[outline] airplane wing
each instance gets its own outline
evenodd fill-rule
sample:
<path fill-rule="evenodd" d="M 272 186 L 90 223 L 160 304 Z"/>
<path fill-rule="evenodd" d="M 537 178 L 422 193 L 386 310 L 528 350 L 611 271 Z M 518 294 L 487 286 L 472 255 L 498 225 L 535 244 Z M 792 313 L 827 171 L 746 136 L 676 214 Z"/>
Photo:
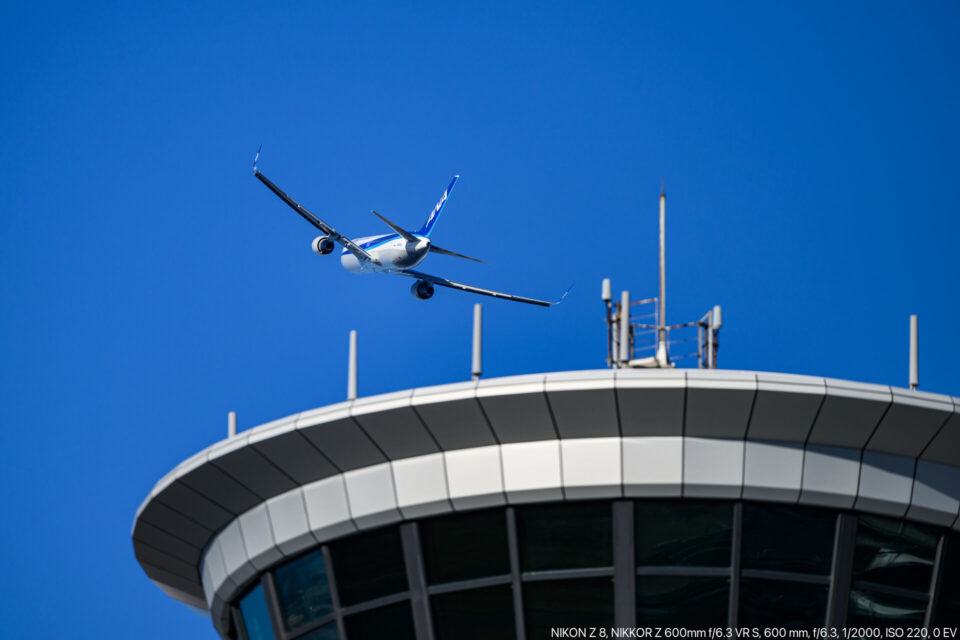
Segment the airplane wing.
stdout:
<path fill-rule="evenodd" d="M 322 232 L 354 254 L 361 262 L 374 260 L 368 253 L 347 237 L 342 235 L 293 199 L 271 181 L 254 166 L 254 175 L 289 206 L 301 216 Z"/>
<path fill-rule="evenodd" d="M 492 297 L 497 298 L 548 307 L 558 304 L 563 301 L 569 291 L 569 288 L 559 300 L 551 302 L 498 292 L 477 287 L 426 274 L 412 270 L 405 269 L 403 270 L 392 270 L 388 272 L 395 274 L 426 281 L 436 285 Z"/>

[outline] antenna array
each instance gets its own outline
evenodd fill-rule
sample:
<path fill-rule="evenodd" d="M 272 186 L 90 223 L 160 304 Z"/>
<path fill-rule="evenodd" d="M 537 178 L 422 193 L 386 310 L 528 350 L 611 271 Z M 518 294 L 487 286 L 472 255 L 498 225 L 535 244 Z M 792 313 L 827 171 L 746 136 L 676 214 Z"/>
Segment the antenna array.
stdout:
<path fill-rule="evenodd" d="M 698 368 L 717 368 L 718 333 L 722 325 L 722 309 L 718 304 L 697 321 L 671 325 L 666 324 L 666 279 L 665 270 L 666 236 L 665 194 L 661 189 L 660 200 L 660 221 L 659 297 L 631 301 L 629 291 L 623 291 L 619 302 L 613 303 L 611 282 L 609 278 L 603 280 L 601 296 L 606 308 L 607 338 L 607 366 L 613 368 L 673 368 L 678 360 L 696 358 Z M 671 346 L 678 346 L 680 351 L 671 355 Z M 691 351 L 691 343 L 695 343 L 696 349 Z"/>

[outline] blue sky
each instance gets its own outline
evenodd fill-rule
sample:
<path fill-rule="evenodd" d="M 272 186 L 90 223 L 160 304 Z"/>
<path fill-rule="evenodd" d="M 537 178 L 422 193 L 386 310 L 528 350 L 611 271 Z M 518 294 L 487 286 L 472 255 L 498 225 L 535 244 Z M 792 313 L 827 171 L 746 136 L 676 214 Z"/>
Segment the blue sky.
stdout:
<path fill-rule="evenodd" d="M 7 3 L 0 8 L 3 158 L 0 188 L 0 454 L 3 635 L 8 637 L 211 638 L 210 623 L 165 596 L 143 575 L 133 556 L 129 530 L 137 507 L 156 481 L 179 461 L 224 436 L 227 410 L 237 410 L 241 429 L 344 398 L 348 330 L 360 331 L 361 395 L 466 379 L 469 374 L 471 305 L 485 302 L 485 371 L 489 376 L 604 366 L 605 348 L 600 282 L 604 276 L 640 297 L 656 295 L 657 199 L 661 177 L 668 191 L 668 320 L 694 320 L 714 304 L 724 305 L 721 367 L 811 374 L 898 385 L 907 384 L 908 315 L 921 318 L 921 389 L 960 395 L 956 318 L 960 317 L 957 184 L 960 131 L 960 10 L 956 3 L 541 3 L 306 3 L 273 7 L 259 2 L 181 5 Z M 486 259 L 489 266 L 434 255 L 422 269 L 485 286 L 548 299 L 577 284 L 564 305 L 547 310 L 440 290 L 430 302 L 415 301 L 401 279 L 351 275 L 308 249 L 315 233 L 251 176 L 251 157 L 262 142 L 264 173 L 347 236 L 386 231 L 370 209 L 417 229 L 454 173 L 462 176 L 432 237 L 440 246 Z"/>

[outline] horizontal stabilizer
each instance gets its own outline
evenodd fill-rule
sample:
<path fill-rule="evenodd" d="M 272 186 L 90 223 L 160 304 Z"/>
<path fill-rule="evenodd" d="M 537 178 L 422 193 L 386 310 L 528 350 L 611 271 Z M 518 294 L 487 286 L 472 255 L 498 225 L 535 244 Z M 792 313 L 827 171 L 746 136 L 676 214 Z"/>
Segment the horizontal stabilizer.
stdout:
<path fill-rule="evenodd" d="M 417 243 L 420 239 L 409 232 L 400 227 L 375 211 L 371 210 L 372 213 L 379 218 L 398 234 L 407 241 Z"/>
<path fill-rule="evenodd" d="M 431 252 L 449 256 L 461 258 L 473 261 L 484 264 L 488 264 L 485 261 L 468 256 L 445 249 L 442 248 L 435 245 L 431 244 L 428 250 Z"/>

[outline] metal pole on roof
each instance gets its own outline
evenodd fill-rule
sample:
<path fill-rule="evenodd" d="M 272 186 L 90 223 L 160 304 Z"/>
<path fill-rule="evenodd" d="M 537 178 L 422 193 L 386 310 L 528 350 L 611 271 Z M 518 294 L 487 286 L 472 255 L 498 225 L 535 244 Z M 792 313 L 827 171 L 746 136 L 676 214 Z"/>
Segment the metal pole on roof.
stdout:
<path fill-rule="evenodd" d="M 228 414 L 228 437 L 232 438 L 232 437 L 236 436 L 237 430 L 237 413 L 231 410 Z"/>
<path fill-rule="evenodd" d="M 619 327 L 620 331 L 619 346 L 619 360 L 622 367 L 626 366 L 630 359 L 630 342 L 629 338 L 630 328 L 630 291 L 624 290 L 621 295 L 619 315 Z"/>
<path fill-rule="evenodd" d="M 708 313 L 707 342 L 707 368 L 711 369 L 715 368 L 714 357 L 714 342 L 715 330 L 713 322 L 713 310 Z"/>
<path fill-rule="evenodd" d="M 354 400 L 357 398 L 358 386 L 358 355 L 357 334 L 357 330 L 351 330 L 349 336 L 349 350 L 348 373 L 348 381 L 347 400 Z"/>
<path fill-rule="evenodd" d="M 473 339 L 472 348 L 472 365 L 471 372 L 473 380 L 478 380 L 482 374 L 482 305 L 478 303 L 474 305 Z"/>
<path fill-rule="evenodd" d="M 659 225 L 660 231 L 659 235 L 660 247 L 659 269 L 658 328 L 658 337 L 656 353 L 656 359 L 660 367 L 668 366 L 669 359 L 667 345 L 665 264 L 665 193 L 662 185 L 659 201 Z"/>
<path fill-rule="evenodd" d="M 704 368 L 704 325 L 702 319 L 697 325 L 697 354 L 698 368 Z M 709 322 L 707 332 L 709 335 Z M 709 311 L 706 317 L 709 317 Z"/>
<path fill-rule="evenodd" d="M 608 354 L 607 356 L 608 366 L 615 367 L 616 356 L 612 353 L 613 335 L 614 330 L 611 320 L 612 298 L 611 280 L 605 277 L 602 282 L 602 288 L 601 297 L 605 307 L 607 328 L 607 340 Z"/>
<path fill-rule="evenodd" d="M 717 368 L 716 355 L 716 337 L 719 330 L 722 326 L 722 309 L 720 305 L 715 305 L 710 315 L 709 344 L 709 368 L 713 369 Z"/>
<path fill-rule="evenodd" d="M 909 386 L 911 390 L 916 390 L 919 383 L 918 371 L 919 363 L 919 337 L 918 316 L 915 314 L 910 316 L 910 350 L 909 373 Z"/>

